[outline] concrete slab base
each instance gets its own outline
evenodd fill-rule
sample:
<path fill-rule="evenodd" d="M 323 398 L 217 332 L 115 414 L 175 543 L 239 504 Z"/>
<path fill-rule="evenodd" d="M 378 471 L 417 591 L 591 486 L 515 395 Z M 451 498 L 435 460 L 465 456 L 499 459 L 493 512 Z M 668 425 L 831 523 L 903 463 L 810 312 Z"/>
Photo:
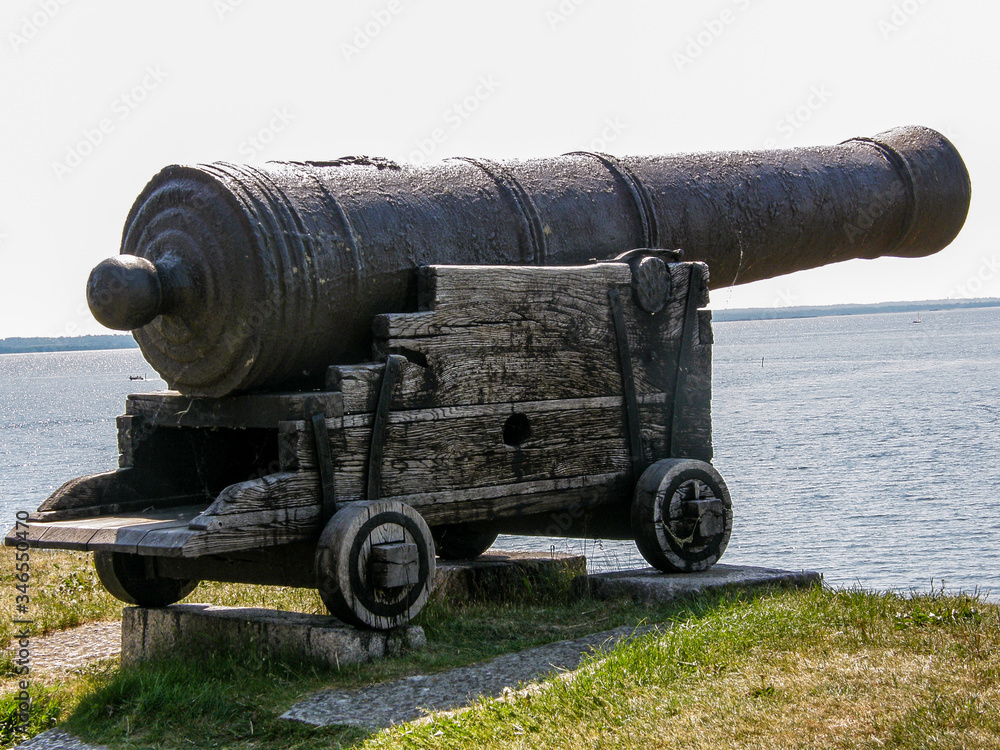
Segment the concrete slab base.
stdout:
<path fill-rule="evenodd" d="M 661 602 L 694 595 L 709 590 L 731 586 L 745 588 L 769 585 L 808 586 L 820 582 L 823 575 L 813 571 L 791 571 L 758 567 L 717 564 L 706 571 L 695 573 L 663 573 L 653 568 L 580 576 L 573 581 L 574 592 L 602 600 L 626 598 L 641 602 Z"/>
<path fill-rule="evenodd" d="M 369 631 L 356 629 L 332 617 L 256 608 L 236 608 L 199 604 L 179 604 L 157 609 L 133 607 L 124 609 L 122 629 L 122 662 L 126 664 L 170 652 L 195 655 L 232 648 L 250 648 L 273 658 L 303 658 L 333 667 L 397 655 L 424 646 L 427 638 L 420 626 L 406 626 L 387 631 Z"/>
<path fill-rule="evenodd" d="M 572 577 L 586 574 L 586 557 L 582 555 L 512 551 L 489 551 L 474 560 L 457 562 L 438 560 L 434 587 L 430 600 L 454 603 L 465 601 L 502 601 L 525 591 L 528 586 L 539 587 L 555 580 L 562 575 Z"/>

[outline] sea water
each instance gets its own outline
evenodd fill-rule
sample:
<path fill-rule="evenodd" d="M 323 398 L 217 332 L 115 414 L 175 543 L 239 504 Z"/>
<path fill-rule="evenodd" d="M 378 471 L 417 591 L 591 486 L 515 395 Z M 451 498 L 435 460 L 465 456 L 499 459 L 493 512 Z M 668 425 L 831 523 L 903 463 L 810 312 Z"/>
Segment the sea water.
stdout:
<path fill-rule="evenodd" d="M 977 590 L 996 600 L 1000 595 L 997 545 L 1000 533 L 1000 381 L 1000 308 L 921 312 L 919 323 L 908 313 L 715 323 L 713 414 L 715 465 L 730 487 L 735 512 L 732 538 L 721 562 L 823 572 L 827 584 L 881 590 Z M 115 415 L 122 413 L 127 393 L 165 388 L 136 350 L 0 355 L 0 520 L 9 527 L 17 510 L 32 510 L 67 479 L 117 467 Z M 632 542 L 501 536 L 498 547 L 583 552 L 592 571 L 645 566 Z"/>

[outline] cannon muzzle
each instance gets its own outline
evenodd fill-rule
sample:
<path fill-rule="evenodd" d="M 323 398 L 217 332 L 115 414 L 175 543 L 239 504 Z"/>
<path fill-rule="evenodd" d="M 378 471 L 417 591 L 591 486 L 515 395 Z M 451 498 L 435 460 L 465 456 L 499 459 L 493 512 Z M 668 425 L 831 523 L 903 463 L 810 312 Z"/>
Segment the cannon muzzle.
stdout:
<path fill-rule="evenodd" d="M 683 248 L 686 259 L 708 262 L 715 287 L 745 283 L 853 258 L 929 255 L 950 244 L 963 225 L 971 196 L 969 176 L 959 153 L 944 136 L 927 128 L 905 127 L 831 146 L 780 150 L 620 158 L 581 151 L 550 159 L 498 162 L 461 158 L 421 167 L 402 166 L 381 158 L 354 157 L 324 162 L 271 162 L 259 167 L 224 163 L 167 167 L 141 192 L 126 221 L 120 256 L 97 265 L 88 281 L 88 301 L 97 319 L 109 327 L 132 331 L 146 358 L 172 387 L 190 395 L 221 396 L 234 392 L 320 382 L 326 365 L 366 359 L 374 314 L 417 309 L 414 268 L 431 264 L 527 264 L 572 265 L 642 247 Z"/>

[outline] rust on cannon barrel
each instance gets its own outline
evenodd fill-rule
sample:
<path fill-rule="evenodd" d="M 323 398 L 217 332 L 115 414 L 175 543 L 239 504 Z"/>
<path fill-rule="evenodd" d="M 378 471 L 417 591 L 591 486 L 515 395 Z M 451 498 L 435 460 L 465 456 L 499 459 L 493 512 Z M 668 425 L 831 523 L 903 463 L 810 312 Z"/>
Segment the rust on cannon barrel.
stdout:
<path fill-rule="evenodd" d="M 324 162 L 269 162 L 262 166 L 226 164 L 166 167 L 142 191 L 126 220 L 120 256 L 100 263 L 88 280 L 88 301 L 97 319 L 108 327 L 132 331 L 146 358 L 171 387 L 190 395 L 221 396 L 236 392 L 321 383 L 326 365 L 367 359 L 373 316 L 380 313 L 416 310 L 414 267 L 432 264 L 526 264 L 573 265 L 643 247 L 682 248 L 685 259 L 708 262 L 714 287 L 745 283 L 853 258 L 929 255 L 948 245 L 964 224 L 971 195 L 970 179 L 959 153 L 943 135 L 924 127 L 905 127 L 831 146 L 780 150 L 616 158 L 605 154 L 577 152 L 550 159 L 497 162 L 460 158 L 420 167 L 402 166 L 381 158 L 356 157 Z"/>

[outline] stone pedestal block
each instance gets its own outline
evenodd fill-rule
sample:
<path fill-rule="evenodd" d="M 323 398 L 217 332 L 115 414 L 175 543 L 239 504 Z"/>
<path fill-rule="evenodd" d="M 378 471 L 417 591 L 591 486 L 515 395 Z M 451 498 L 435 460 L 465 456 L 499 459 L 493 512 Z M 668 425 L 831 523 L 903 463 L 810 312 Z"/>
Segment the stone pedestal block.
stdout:
<path fill-rule="evenodd" d="M 748 588 L 769 585 L 808 586 L 820 582 L 822 578 L 821 574 L 811 571 L 792 571 L 745 566 L 717 564 L 705 571 L 696 573 L 663 573 L 653 568 L 580 576 L 573 581 L 574 591 L 579 594 L 585 594 L 597 599 L 629 598 L 639 602 L 664 601 L 697 594 L 714 588 L 731 587 Z"/>
<path fill-rule="evenodd" d="M 406 626 L 387 631 L 360 630 L 345 624 L 333 617 L 255 608 L 234 608 L 200 604 L 179 604 L 157 609 L 134 607 L 124 609 L 122 632 L 122 660 L 125 664 L 160 654 L 183 653 L 193 656 L 234 648 L 250 648 L 263 655 L 275 658 L 302 658 L 335 667 L 396 655 L 425 646 L 426 640 L 423 629 L 417 626 Z"/>
<path fill-rule="evenodd" d="M 439 560 L 431 600 L 452 603 L 464 601 L 502 601 L 517 597 L 531 589 L 558 588 L 560 577 L 565 576 L 569 579 L 586 574 L 586 556 L 561 553 L 542 553 L 511 551 L 490 551 L 471 561 L 452 562 Z"/>

